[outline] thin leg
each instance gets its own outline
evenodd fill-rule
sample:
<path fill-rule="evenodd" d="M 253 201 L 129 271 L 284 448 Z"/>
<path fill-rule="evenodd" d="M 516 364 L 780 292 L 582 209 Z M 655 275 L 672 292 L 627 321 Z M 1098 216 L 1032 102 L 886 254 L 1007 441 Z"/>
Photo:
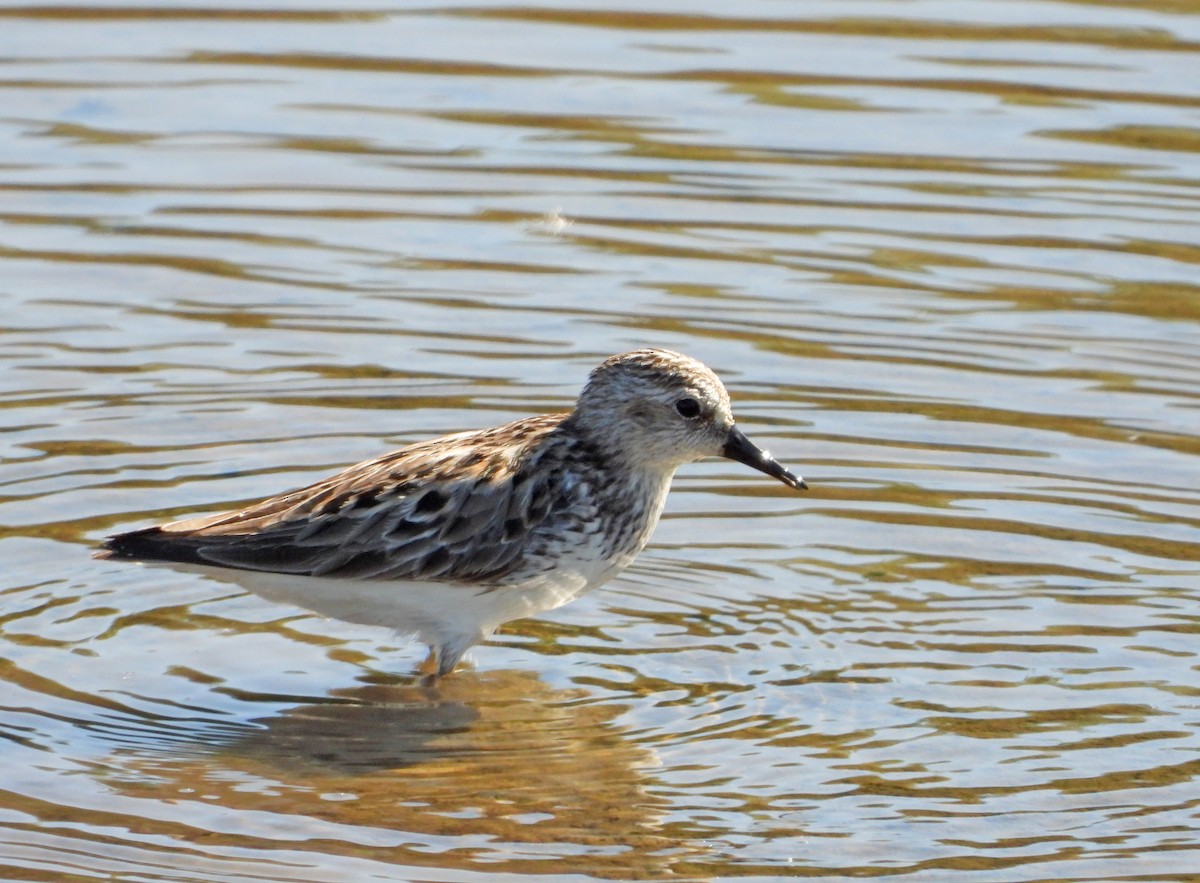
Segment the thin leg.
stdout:
<path fill-rule="evenodd" d="M 447 675 L 452 671 L 467 648 L 464 646 L 449 644 L 444 644 L 438 648 L 437 653 L 438 664 L 435 676 L 440 677 Z"/>
<path fill-rule="evenodd" d="M 428 677 L 440 674 L 439 669 L 439 655 L 437 649 L 431 645 L 428 648 L 428 653 L 424 660 L 419 664 L 416 670 L 418 674 Z"/>
<path fill-rule="evenodd" d="M 429 654 L 418 668 L 418 673 L 422 675 L 422 685 L 428 688 L 435 686 L 441 678 L 451 673 L 464 654 L 470 647 L 486 638 L 490 633 L 480 633 L 469 636 L 455 636 L 442 644 L 429 646 Z"/>
<path fill-rule="evenodd" d="M 431 696 L 436 696 L 440 676 L 439 655 L 435 647 L 430 646 L 428 655 L 417 668 L 417 673 L 420 677 L 419 682 L 422 689 Z"/>

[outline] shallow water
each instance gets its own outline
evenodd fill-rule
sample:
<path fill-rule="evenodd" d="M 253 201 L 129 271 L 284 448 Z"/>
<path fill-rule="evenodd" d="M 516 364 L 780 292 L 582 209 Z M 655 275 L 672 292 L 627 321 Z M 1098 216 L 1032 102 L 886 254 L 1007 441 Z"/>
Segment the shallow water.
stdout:
<path fill-rule="evenodd" d="M 1196 134 L 1200 3 L 752 2 L 738 5 L 425 5 L 8 6 L 0 10 L 0 427 L 0 878 L 16 880 L 398 880 L 890 877 L 927 881 L 1190 879 L 1199 865 L 1200 635 L 1200 139 Z M 409 676 L 422 650 L 379 630 L 322 620 L 193 575 L 91 561 L 88 549 L 106 533 L 272 494 L 402 443 L 569 405 L 589 369 L 606 354 L 653 343 L 693 353 L 724 376 L 745 430 L 810 480 L 804 497 L 728 462 L 682 469 L 653 544 L 623 577 L 572 606 L 507 627 L 432 699 Z"/>

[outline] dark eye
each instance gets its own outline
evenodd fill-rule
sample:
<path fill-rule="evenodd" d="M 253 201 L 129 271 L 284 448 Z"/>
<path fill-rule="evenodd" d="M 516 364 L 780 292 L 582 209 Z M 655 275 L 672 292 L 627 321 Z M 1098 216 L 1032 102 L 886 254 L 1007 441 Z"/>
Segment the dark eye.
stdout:
<path fill-rule="evenodd" d="M 690 419 L 696 418 L 700 413 L 701 409 L 699 404 L 694 398 L 686 397 L 676 401 L 675 407 L 678 413 L 685 418 Z"/>

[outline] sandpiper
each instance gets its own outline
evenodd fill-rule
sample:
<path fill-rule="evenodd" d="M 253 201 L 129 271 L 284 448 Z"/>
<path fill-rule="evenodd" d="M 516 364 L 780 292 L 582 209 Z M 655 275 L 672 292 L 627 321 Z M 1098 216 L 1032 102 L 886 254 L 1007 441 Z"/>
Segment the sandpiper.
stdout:
<path fill-rule="evenodd" d="M 561 606 L 606 582 L 629 565 L 646 544 L 660 516 L 673 473 L 682 464 L 718 455 L 746 464 L 797 490 L 808 486 L 735 427 L 727 391 L 709 367 L 687 356 L 661 349 L 644 349 L 612 356 L 593 371 L 572 412 L 524 418 L 495 428 L 454 434 L 409 446 L 348 468 L 328 478 L 235 511 L 163 524 L 108 537 L 96 557 L 172 563 L 229 579 L 261 596 L 350 622 L 385 626 L 418 638 L 430 648 L 425 666 L 430 682 L 451 671 L 468 648 L 488 638 L 500 624 Z"/>

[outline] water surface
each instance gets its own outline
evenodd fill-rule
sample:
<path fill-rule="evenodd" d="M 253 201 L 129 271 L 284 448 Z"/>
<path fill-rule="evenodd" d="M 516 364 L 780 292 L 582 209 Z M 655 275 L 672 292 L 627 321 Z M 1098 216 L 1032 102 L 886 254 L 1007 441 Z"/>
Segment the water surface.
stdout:
<path fill-rule="evenodd" d="M 1200 7 L 1191 2 L 752 2 L 567 5 L 10 5 L 0 9 L 0 458 L 0 878 L 22 880 L 240 881 L 876 877 L 928 881 L 1192 879 L 1198 854 L 1200 559 L 1200 148 L 1196 68 Z M 624 576 L 572 606 L 507 627 L 432 699 L 410 677 L 422 649 L 380 630 L 323 620 L 198 576 L 91 561 L 88 550 L 105 533 L 236 505 L 427 436 L 569 407 L 589 369 L 607 354 L 651 344 L 699 356 L 726 378 L 742 427 L 811 482 L 804 497 L 728 462 L 682 469 L 652 545 Z"/>

